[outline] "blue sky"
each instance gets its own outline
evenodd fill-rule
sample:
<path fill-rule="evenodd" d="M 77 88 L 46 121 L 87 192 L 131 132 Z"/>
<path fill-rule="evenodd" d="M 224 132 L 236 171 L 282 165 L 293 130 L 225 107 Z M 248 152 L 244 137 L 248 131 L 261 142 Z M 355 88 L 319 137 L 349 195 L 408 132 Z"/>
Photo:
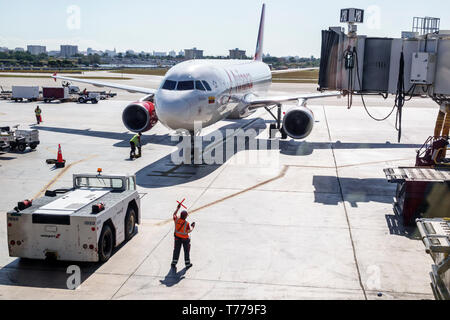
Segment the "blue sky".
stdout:
<path fill-rule="evenodd" d="M 221 1 L 209 0 L 171 0 L 167 1 L 139 0 L 42 0 L 38 1 L 26 0 L 0 0 L 0 45 L 12 48 L 29 44 L 46 44 L 49 50 L 59 49 L 59 44 L 78 44 L 83 51 L 89 46 L 95 49 L 111 49 L 115 47 L 120 51 L 131 49 L 138 51 L 166 51 L 197 47 L 205 50 L 205 54 L 218 55 L 226 55 L 229 49 L 238 47 L 246 50 L 249 55 L 254 54 L 262 0 L 225 0 Z M 441 29 L 450 29 L 450 2 L 439 0 L 380 0 L 340 1 L 266 0 L 267 7 L 266 20 L 265 53 L 280 56 L 285 55 L 318 56 L 320 52 L 321 35 L 320 31 L 329 27 L 339 25 L 339 9 L 349 7 L 356 7 L 368 10 L 366 14 L 367 23 L 359 28 L 360 33 L 375 36 L 399 37 L 402 30 L 411 30 L 413 16 L 433 16 L 442 18 Z"/>

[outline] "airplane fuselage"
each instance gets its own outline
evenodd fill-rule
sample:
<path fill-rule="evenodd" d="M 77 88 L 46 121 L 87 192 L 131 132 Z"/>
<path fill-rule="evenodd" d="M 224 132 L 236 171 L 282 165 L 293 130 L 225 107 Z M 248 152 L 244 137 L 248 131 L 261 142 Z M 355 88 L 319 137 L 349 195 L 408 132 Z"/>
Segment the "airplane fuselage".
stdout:
<path fill-rule="evenodd" d="M 271 71 L 267 64 L 260 61 L 248 60 L 191 60 L 179 64 L 169 70 L 164 78 L 160 87 L 155 96 L 155 102 L 156 114 L 163 125 L 173 130 L 184 130 L 194 133 L 194 127 L 207 127 L 232 115 L 241 115 L 246 113 L 248 106 L 241 102 L 243 97 L 250 94 L 258 95 L 266 93 L 270 87 L 272 79 Z"/>

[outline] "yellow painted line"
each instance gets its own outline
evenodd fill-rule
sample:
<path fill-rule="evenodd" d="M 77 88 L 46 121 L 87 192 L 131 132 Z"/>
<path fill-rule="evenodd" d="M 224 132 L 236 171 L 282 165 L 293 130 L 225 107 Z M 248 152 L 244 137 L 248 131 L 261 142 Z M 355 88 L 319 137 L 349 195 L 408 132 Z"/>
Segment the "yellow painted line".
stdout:
<path fill-rule="evenodd" d="M 197 213 L 205 209 L 228 200 L 255 189 L 272 182 L 278 180 L 282 178 L 286 175 L 287 171 L 290 167 L 305 168 L 319 168 L 336 169 L 336 167 L 316 166 L 287 165 L 285 165 L 281 171 L 277 176 L 267 180 L 248 188 L 230 195 L 226 197 L 222 198 L 200 207 L 189 211 L 189 215 Z M 412 158 L 407 159 L 401 159 L 381 161 L 374 162 L 362 163 L 351 165 L 347 165 L 337 167 L 339 168 L 345 168 L 363 166 L 376 164 L 390 162 L 395 162 L 409 160 Z M 155 224 L 153 225 L 158 226 L 162 226 L 167 224 L 173 222 L 173 219 L 168 219 Z"/>
<path fill-rule="evenodd" d="M 277 176 L 270 179 L 264 181 L 253 186 L 220 199 L 214 201 L 210 203 L 190 211 L 189 210 L 189 215 L 192 215 L 198 212 L 215 205 L 236 197 L 240 195 L 250 191 L 267 184 L 280 179 L 284 177 L 285 176 L 287 171 L 290 166 L 286 165 Z M 167 219 L 154 225 L 158 226 L 162 226 L 167 224 L 173 222 L 173 219 Z"/>
<path fill-rule="evenodd" d="M 57 176 L 56 176 L 35 195 L 32 200 L 34 200 L 40 197 L 50 188 L 71 168 L 76 165 L 81 163 L 92 159 L 96 157 L 98 157 L 98 155 L 94 155 L 89 157 L 75 162 L 68 165 L 62 170 L 59 172 Z"/>

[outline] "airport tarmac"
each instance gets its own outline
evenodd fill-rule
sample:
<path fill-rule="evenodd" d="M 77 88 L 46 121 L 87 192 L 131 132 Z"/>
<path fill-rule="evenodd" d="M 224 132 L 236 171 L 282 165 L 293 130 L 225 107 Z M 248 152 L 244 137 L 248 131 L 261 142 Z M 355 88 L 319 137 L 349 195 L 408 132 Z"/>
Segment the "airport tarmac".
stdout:
<path fill-rule="evenodd" d="M 393 213 L 392 205 L 396 187 L 385 180 L 383 168 L 414 165 L 416 151 L 432 133 L 438 109 L 434 102 L 420 99 L 411 101 L 404 110 L 403 140 L 398 144 L 394 117 L 379 123 L 370 119 L 355 97 L 355 108 L 347 110 L 344 99 L 313 100 L 310 106 L 316 117 L 316 128 L 305 141 L 281 141 L 278 150 L 270 150 L 271 164 L 232 160 L 236 157 L 255 155 L 262 159 L 268 151 L 249 148 L 234 155 L 223 165 L 173 167 L 170 157 L 177 143 L 160 123 L 144 135 L 143 158 L 128 162 L 130 134 L 122 124 L 121 115 L 127 104 L 141 96 L 118 91 L 118 97 L 95 105 L 70 103 L 41 104 L 44 123 L 39 126 L 41 145 L 34 152 L 0 154 L 0 299 L 336 299 L 433 299 L 429 275 L 433 262 L 413 229 L 403 227 L 401 219 Z M 102 265 L 79 264 L 82 270 L 82 284 L 76 291 L 68 290 L 66 268 L 73 263 L 50 263 L 17 259 L 8 257 L 5 213 L 22 200 L 41 196 L 45 190 L 71 186 L 73 173 L 93 173 L 100 167 L 106 173 L 131 173 L 137 175 L 138 190 L 142 195 L 142 222 L 136 236 L 113 255 L 110 261 Z M 193 213 L 189 220 L 197 224 L 192 236 L 192 260 L 194 267 L 186 272 L 181 263 L 176 274 L 169 271 L 173 244 L 173 225 L 171 217 L 178 201 L 183 199 Z M 35 103 L 15 103 L 0 100 L 0 122 L 1 126 L 33 124 Z M 209 128 L 206 132 L 243 127 L 262 130 L 257 139 L 266 141 L 271 117 L 262 109 L 244 120 L 225 120 Z M 381 117 L 390 111 L 393 100 L 369 97 L 368 104 L 375 116 Z M 273 84 L 273 92 L 315 92 L 316 85 L 294 84 Z M 55 85 L 54 80 L 5 78 L 0 80 L 5 89 L 14 84 Z M 63 170 L 53 170 L 44 160 L 56 157 L 58 143 L 69 166 Z M 122 83 L 158 87 L 159 77 L 128 76 L 135 78 Z"/>

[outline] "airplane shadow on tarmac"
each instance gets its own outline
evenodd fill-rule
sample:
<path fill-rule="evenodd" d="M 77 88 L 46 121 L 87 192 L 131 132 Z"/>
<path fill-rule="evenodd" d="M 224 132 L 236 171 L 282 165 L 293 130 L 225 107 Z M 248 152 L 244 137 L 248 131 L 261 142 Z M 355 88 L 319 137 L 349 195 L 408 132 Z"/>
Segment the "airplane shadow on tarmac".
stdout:
<path fill-rule="evenodd" d="M 314 150 L 325 150 L 333 148 L 337 150 L 376 149 L 404 149 L 419 148 L 423 145 L 410 144 L 376 143 L 345 143 L 338 141 L 334 143 L 326 142 L 313 142 L 289 140 L 281 140 L 275 141 L 261 137 L 268 134 L 267 127 L 268 121 L 261 118 L 229 120 L 228 124 L 217 130 L 225 137 L 228 130 L 248 127 L 257 131 L 267 130 L 257 137 L 245 137 L 245 147 L 238 150 L 236 143 L 233 149 L 227 150 L 226 144 L 216 147 L 219 152 L 222 148 L 222 161 L 214 162 L 220 164 L 204 165 L 175 165 L 172 159 L 177 157 L 179 149 L 136 172 L 137 185 L 148 188 L 169 187 L 184 184 L 201 179 L 213 173 L 240 151 L 258 150 L 264 152 L 261 145 L 270 150 L 272 146 L 278 149 L 281 154 L 296 157 L 313 155 Z M 129 140 L 135 135 L 129 132 L 121 133 L 90 130 L 72 129 L 53 127 L 36 126 L 36 129 L 52 132 L 85 136 L 96 137 L 103 139 L 120 140 L 112 146 L 120 148 L 129 148 Z M 149 143 L 175 147 L 182 141 L 173 141 L 169 134 L 161 135 L 148 133 L 141 138 L 144 146 Z M 203 140 L 203 151 L 211 142 Z M 216 154 L 213 150 L 210 156 L 217 158 Z M 145 161 L 144 157 L 139 161 Z"/>

